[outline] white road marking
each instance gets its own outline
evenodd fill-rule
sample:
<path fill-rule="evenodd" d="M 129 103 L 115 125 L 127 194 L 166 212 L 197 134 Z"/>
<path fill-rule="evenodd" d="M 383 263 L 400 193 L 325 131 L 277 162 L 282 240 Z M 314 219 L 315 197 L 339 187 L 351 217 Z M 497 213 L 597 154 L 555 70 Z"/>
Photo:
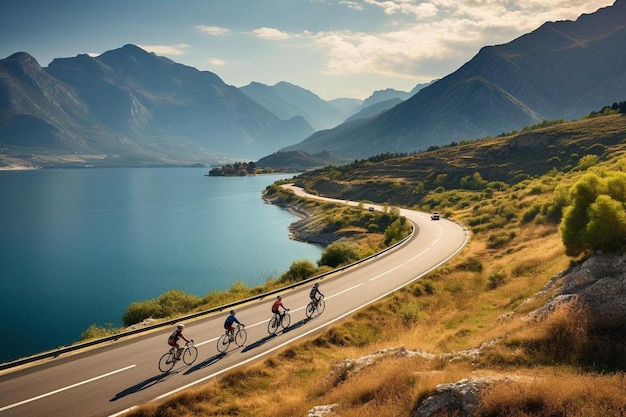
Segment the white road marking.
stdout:
<path fill-rule="evenodd" d="M 405 263 L 409 263 L 417 259 L 423 255 L 430 250 L 427 248 L 413 257 L 407 260 Z"/>
<path fill-rule="evenodd" d="M 391 269 L 388 270 L 380 274 L 369 279 L 370 282 L 375 280 L 397 269 L 402 267 L 404 265 L 400 264 Z"/>
<path fill-rule="evenodd" d="M 68 390 L 100 379 L 119 373 L 132 368 L 137 365 L 131 365 L 124 368 L 104 374 L 72 385 L 52 391 L 48 393 L 37 396 L 20 402 L 5 406 L 0 408 L 0 412 L 34 401 Z"/>
<path fill-rule="evenodd" d="M 329 299 L 335 297 L 344 293 L 352 290 L 363 285 L 363 283 L 359 283 L 359 284 L 339 292 L 333 295 L 326 297 L 325 298 Z"/>

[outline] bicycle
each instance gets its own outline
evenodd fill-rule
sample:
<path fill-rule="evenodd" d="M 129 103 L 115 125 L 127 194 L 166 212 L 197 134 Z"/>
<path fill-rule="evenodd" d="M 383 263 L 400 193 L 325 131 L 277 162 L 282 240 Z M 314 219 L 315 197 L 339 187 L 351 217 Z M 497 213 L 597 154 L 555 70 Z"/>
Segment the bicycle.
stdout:
<path fill-rule="evenodd" d="M 182 358 L 183 362 L 188 365 L 191 365 L 197 358 L 198 354 L 198 350 L 193 344 L 193 340 L 189 340 L 191 341 L 186 342 L 183 350 L 181 353 L 181 358 L 176 359 L 177 348 L 173 346 L 160 358 L 158 366 L 162 373 L 169 372 L 174 366 L 176 362 Z"/>
<path fill-rule="evenodd" d="M 319 298 L 318 297 L 315 301 L 311 300 L 307 306 L 305 311 L 306 315 L 307 318 L 311 318 L 317 311 L 316 317 L 317 316 L 321 315 L 325 308 L 325 303 L 323 297 Z"/>
<path fill-rule="evenodd" d="M 226 330 L 224 334 L 219 337 L 217 341 L 217 350 L 222 353 L 226 352 L 233 341 L 238 347 L 242 347 L 245 343 L 247 339 L 247 333 L 243 324 L 239 324 L 236 326 L 236 330 L 231 333 L 229 330 Z"/>
<path fill-rule="evenodd" d="M 289 312 L 289 310 L 285 310 L 282 314 L 278 312 L 274 313 L 273 317 L 269 320 L 268 325 L 268 332 L 275 335 L 279 327 L 285 329 L 290 326 L 291 318 Z"/>

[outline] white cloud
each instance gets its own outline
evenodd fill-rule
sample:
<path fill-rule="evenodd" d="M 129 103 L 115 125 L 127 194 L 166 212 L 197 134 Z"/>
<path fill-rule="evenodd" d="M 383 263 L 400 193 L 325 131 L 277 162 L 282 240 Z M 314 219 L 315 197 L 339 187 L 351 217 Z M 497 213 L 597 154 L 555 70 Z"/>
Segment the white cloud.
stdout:
<path fill-rule="evenodd" d="M 226 35 L 230 33 L 229 29 L 217 26 L 216 26 L 197 25 L 193 27 L 203 33 L 215 36 L 222 36 Z"/>
<path fill-rule="evenodd" d="M 227 63 L 223 60 L 218 58 L 211 57 L 207 59 L 208 63 L 214 66 L 223 66 Z"/>
<path fill-rule="evenodd" d="M 261 39 L 274 40 L 282 40 L 290 38 L 292 36 L 287 33 L 274 28 L 263 27 L 259 28 L 253 30 L 254 35 Z"/>
<path fill-rule="evenodd" d="M 364 9 L 362 5 L 356 1 L 352 0 L 340 0 L 339 3 L 340 4 L 347 6 L 349 9 L 358 10 L 360 11 Z"/>
<path fill-rule="evenodd" d="M 152 52 L 158 55 L 175 56 L 179 56 L 185 54 L 185 50 L 191 46 L 183 43 L 171 45 L 137 45 L 141 48 L 149 52 Z"/>
<path fill-rule="evenodd" d="M 380 8 L 389 15 L 388 27 L 397 29 L 374 32 L 330 31 L 309 35 L 313 45 L 327 52 L 326 72 L 337 74 L 375 74 L 403 78 L 420 78 L 439 77 L 455 70 L 474 55 L 483 46 L 505 43 L 537 28 L 546 21 L 578 18 L 583 2 L 584 8 L 592 12 L 605 5 L 606 0 L 521 0 L 517 2 L 502 0 L 430 0 L 429 4 L 417 0 L 364 0 L 369 4 Z M 393 20 L 393 14 L 401 14 L 403 20 Z M 413 16 L 412 22 L 407 23 L 406 15 Z"/>
<path fill-rule="evenodd" d="M 437 15 L 438 9 L 436 5 L 427 2 L 408 0 L 382 0 L 384 1 L 376 0 L 365 0 L 365 3 L 379 7 L 383 9 L 384 13 L 390 15 L 396 13 L 411 14 L 421 18 L 432 17 Z"/>

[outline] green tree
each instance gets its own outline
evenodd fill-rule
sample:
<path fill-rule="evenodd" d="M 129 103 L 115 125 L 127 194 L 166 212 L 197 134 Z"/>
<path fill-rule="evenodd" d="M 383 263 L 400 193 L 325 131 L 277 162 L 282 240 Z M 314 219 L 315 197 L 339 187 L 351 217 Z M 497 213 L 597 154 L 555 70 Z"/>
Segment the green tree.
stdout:
<path fill-rule="evenodd" d="M 575 256 L 599 250 L 609 253 L 622 251 L 626 249 L 626 173 L 620 172 L 610 172 L 601 177 L 594 173 L 587 173 L 571 188 L 569 201 L 572 203 L 565 209 L 559 230 L 568 255 Z"/>
<path fill-rule="evenodd" d="M 410 234 L 411 230 L 411 226 L 404 216 L 402 216 L 395 219 L 385 231 L 384 237 L 384 241 L 385 245 L 391 245 L 402 240 L 404 238 Z"/>

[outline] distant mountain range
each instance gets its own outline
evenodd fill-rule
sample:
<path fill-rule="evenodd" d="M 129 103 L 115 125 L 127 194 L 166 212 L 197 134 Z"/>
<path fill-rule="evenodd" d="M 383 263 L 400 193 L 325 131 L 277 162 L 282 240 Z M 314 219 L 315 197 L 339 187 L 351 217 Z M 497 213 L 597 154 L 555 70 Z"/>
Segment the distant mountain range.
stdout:
<path fill-rule="evenodd" d="M 234 87 L 227 85 L 215 74 L 185 66 L 147 52 L 133 45 L 127 45 L 94 58 L 86 55 L 54 60 L 47 68 L 42 68 L 28 53 L 17 53 L 0 61 L 0 147 L 48 156 L 51 165 L 56 164 L 50 155 L 81 154 L 85 156 L 76 160 L 98 165 L 143 165 L 185 163 L 209 163 L 235 157 L 252 160 L 309 136 L 314 130 L 300 115 L 283 120 Z"/>
<path fill-rule="evenodd" d="M 626 94 L 626 0 L 616 0 L 613 5 L 579 17 L 576 21 L 563 21 L 546 23 L 536 30 L 504 45 L 484 47 L 475 57 L 455 72 L 419 91 L 408 99 L 373 117 L 349 121 L 331 130 L 317 132 L 298 144 L 283 148 L 280 152 L 301 151 L 313 154 L 329 151 L 334 161 L 348 161 L 388 152 L 397 153 L 409 153 L 462 140 L 479 138 L 517 130 L 544 120 L 577 118 L 608 103 L 623 101 Z"/>
<path fill-rule="evenodd" d="M 139 166 L 183 164 L 218 164 L 232 160 L 252 160 L 303 140 L 316 130 L 334 127 L 363 107 L 363 100 L 346 98 L 325 101 L 309 91 L 285 82 L 270 87 L 256 82 L 240 89 L 227 85 L 215 74 L 179 64 L 132 45 L 127 45 L 95 57 L 82 54 L 72 58 L 58 58 L 44 69 L 27 53 L 19 52 L 0 60 L 0 167 L 21 161 L 25 164 L 41 166 Z M 395 90 L 384 94 L 389 97 L 408 97 L 408 93 Z M 367 101 L 375 104 L 376 91 Z"/>
<path fill-rule="evenodd" d="M 324 100 L 310 91 L 286 82 L 280 82 L 271 87 L 257 82 L 239 88 L 241 91 L 282 119 L 288 119 L 298 116 L 302 117 L 316 130 L 329 129 L 341 123 L 348 117 L 362 104 L 362 100 L 352 99 L 350 105 L 345 100 L 341 106 L 337 106 L 332 102 Z"/>
<path fill-rule="evenodd" d="M 546 119 L 576 118 L 608 103 L 626 99 L 626 0 L 616 0 L 614 4 L 573 21 L 551 22 L 507 44 L 486 47 L 454 73 L 432 83 L 417 85 L 412 91 L 382 90 L 363 101 L 349 98 L 326 101 L 300 87 L 284 82 L 271 86 L 255 83 L 239 88 L 227 85 L 216 74 L 185 66 L 130 45 L 93 57 L 86 55 L 56 59 L 44 69 L 28 54 L 22 51 L 0 60 L 0 165 L 25 164 L 44 166 L 135 166 L 189 164 L 219 164 L 230 161 L 270 160 L 280 165 L 282 156 L 290 167 L 312 155 L 302 166 L 317 166 L 321 163 L 340 163 L 383 153 L 409 153 L 455 142 L 513 131 Z"/>

